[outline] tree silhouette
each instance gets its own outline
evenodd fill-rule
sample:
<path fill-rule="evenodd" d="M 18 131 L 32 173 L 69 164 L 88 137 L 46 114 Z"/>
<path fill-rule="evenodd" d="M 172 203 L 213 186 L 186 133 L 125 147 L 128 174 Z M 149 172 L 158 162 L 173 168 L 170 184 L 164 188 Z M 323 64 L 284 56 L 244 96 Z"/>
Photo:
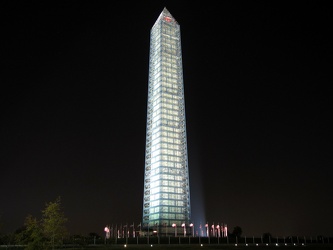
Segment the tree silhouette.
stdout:
<path fill-rule="evenodd" d="M 63 237 L 67 234 L 67 230 L 66 229 L 65 224 L 67 221 L 62 210 L 60 197 L 59 197 L 53 202 L 46 203 L 46 207 L 45 208 L 42 212 L 43 216 L 42 222 L 43 226 L 43 231 L 45 236 L 49 241 L 51 244 L 53 250 L 55 245 L 56 244 L 60 244 Z"/>
<path fill-rule="evenodd" d="M 34 250 L 43 249 L 43 236 L 41 228 L 40 221 L 30 215 L 28 215 L 25 220 L 24 227 L 25 225 L 25 230 L 21 232 L 21 234 L 20 235 L 24 238 L 21 238 L 22 241 L 27 243 L 27 249 L 30 250 Z"/>

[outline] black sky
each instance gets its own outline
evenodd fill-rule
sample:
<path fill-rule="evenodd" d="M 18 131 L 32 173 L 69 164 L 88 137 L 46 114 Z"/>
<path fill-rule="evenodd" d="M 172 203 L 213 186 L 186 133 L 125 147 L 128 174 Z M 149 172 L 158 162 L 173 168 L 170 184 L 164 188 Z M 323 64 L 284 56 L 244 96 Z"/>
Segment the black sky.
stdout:
<path fill-rule="evenodd" d="M 29 214 L 39 217 L 44 204 L 61 196 L 70 232 L 86 234 L 93 231 L 101 234 L 106 224 L 140 222 L 142 210 L 146 113 L 149 53 L 149 31 L 165 6 L 181 26 L 190 176 L 193 217 L 199 216 L 199 201 L 203 202 L 207 222 L 225 222 L 231 228 L 237 225 L 242 227 L 245 235 L 259 235 L 269 231 L 275 236 L 298 235 L 333 235 L 332 132 L 332 3 L 323 1 L 282 2 L 274 1 L 184 1 L 98 2 L 72 1 L 36 2 L 6 1 L 1 4 L 2 27 L 1 66 L 0 183 L 1 197 L 0 202 L 1 232 L 11 232 L 23 225 L 24 218 Z"/>

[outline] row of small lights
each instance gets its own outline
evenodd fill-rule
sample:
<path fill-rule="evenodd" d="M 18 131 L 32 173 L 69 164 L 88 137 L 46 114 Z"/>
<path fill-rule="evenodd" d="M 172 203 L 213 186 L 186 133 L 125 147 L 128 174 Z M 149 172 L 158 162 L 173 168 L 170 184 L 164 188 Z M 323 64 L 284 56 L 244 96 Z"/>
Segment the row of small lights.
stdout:
<path fill-rule="evenodd" d="M 124 247 L 126 248 L 127 246 L 125 243 Z M 199 245 L 202 247 L 203 247 L 203 244 Z M 151 247 L 153 247 L 152 243 L 150 246 Z"/>
<path fill-rule="evenodd" d="M 278 242 L 277 244 L 276 242 L 275 246 L 279 246 Z M 289 244 L 285 243 L 283 244 L 286 246 Z M 259 246 L 258 242 L 257 244 L 256 242 L 256 246 Z M 269 246 L 268 242 L 267 244 L 266 242 L 266 246 Z M 295 246 L 298 244 L 294 243 L 293 245 Z M 303 246 L 306 244 L 302 243 L 301 245 Z M 245 246 L 246 246 L 250 245 L 246 243 Z M 235 246 L 238 246 L 238 244 L 235 244 Z"/>
<path fill-rule="evenodd" d="M 277 243 L 274 245 L 278 247 L 280 245 Z M 289 244 L 286 243 L 283 245 L 287 246 Z M 303 243 L 300 245 L 304 246 L 306 244 Z M 266 246 L 269 246 L 268 242 L 267 244 L 266 242 Z M 124 247 L 126 248 L 127 246 L 125 243 Z M 235 244 L 236 248 L 238 245 L 239 244 Z M 296 246 L 296 243 L 292 244 L 295 246 Z M 202 247 L 203 247 L 203 244 L 199 245 Z M 257 246 L 259 246 L 258 242 L 256 245 Z M 248 246 L 248 244 L 245 244 L 245 246 Z M 150 245 L 150 247 L 153 247 L 153 245 Z"/>

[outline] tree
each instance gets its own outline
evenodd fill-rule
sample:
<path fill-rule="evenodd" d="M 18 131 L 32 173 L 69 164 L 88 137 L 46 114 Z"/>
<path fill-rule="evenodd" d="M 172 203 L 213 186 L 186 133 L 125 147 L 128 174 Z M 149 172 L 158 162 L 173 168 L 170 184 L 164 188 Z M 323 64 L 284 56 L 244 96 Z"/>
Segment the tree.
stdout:
<path fill-rule="evenodd" d="M 237 226 L 235 227 L 234 228 L 232 234 L 233 235 L 236 237 L 241 237 L 242 233 L 242 228 L 238 226 Z"/>
<path fill-rule="evenodd" d="M 45 236 L 51 244 L 52 248 L 53 250 L 55 245 L 56 244 L 60 244 L 63 238 L 67 233 L 67 232 L 65 225 L 66 221 L 67 223 L 67 219 L 64 214 L 62 210 L 61 203 L 61 198 L 59 197 L 53 202 L 46 203 L 46 207 L 45 208 L 42 212 L 43 217 L 42 222 L 43 231 Z"/>
<path fill-rule="evenodd" d="M 36 250 L 43 249 L 43 236 L 41 228 L 40 221 L 30 215 L 28 215 L 25 219 L 24 226 L 21 227 L 16 230 L 15 231 L 14 235 L 15 239 L 15 243 L 28 245 L 26 249 L 31 250 Z"/>
<path fill-rule="evenodd" d="M 27 244 L 27 249 L 30 250 L 34 250 L 43 249 L 43 234 L 41 228 L 41 223 L 35 218 L 30 215 L 28 215 L 25 220 L 24 227 L 26 228 L 20 232 L 18 237 L 19 237 L 20 242 Z"/>

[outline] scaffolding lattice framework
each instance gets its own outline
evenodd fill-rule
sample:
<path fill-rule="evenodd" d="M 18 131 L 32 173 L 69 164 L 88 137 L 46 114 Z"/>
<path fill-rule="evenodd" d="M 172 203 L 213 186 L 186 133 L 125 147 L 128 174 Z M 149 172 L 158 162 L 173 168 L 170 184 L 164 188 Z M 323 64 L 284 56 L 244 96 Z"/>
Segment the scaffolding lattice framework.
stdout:
<path fill-rule="evenodd" d="M 184 91 L 181 47 L 180 30 L 180 26 L 165 7 L 151 30 L 150 41 L 149 77 L 148 90 L 147 120 L 146 137 L 145 167 L 144 184 L 143 213 L 143 227 L 152 227 L 157 229 L 162 232 L 174 224 L 180 228 L 183 223 L 189 225 L 191 212 L 190 205 L 190 194 L 187 149 Z"/>

